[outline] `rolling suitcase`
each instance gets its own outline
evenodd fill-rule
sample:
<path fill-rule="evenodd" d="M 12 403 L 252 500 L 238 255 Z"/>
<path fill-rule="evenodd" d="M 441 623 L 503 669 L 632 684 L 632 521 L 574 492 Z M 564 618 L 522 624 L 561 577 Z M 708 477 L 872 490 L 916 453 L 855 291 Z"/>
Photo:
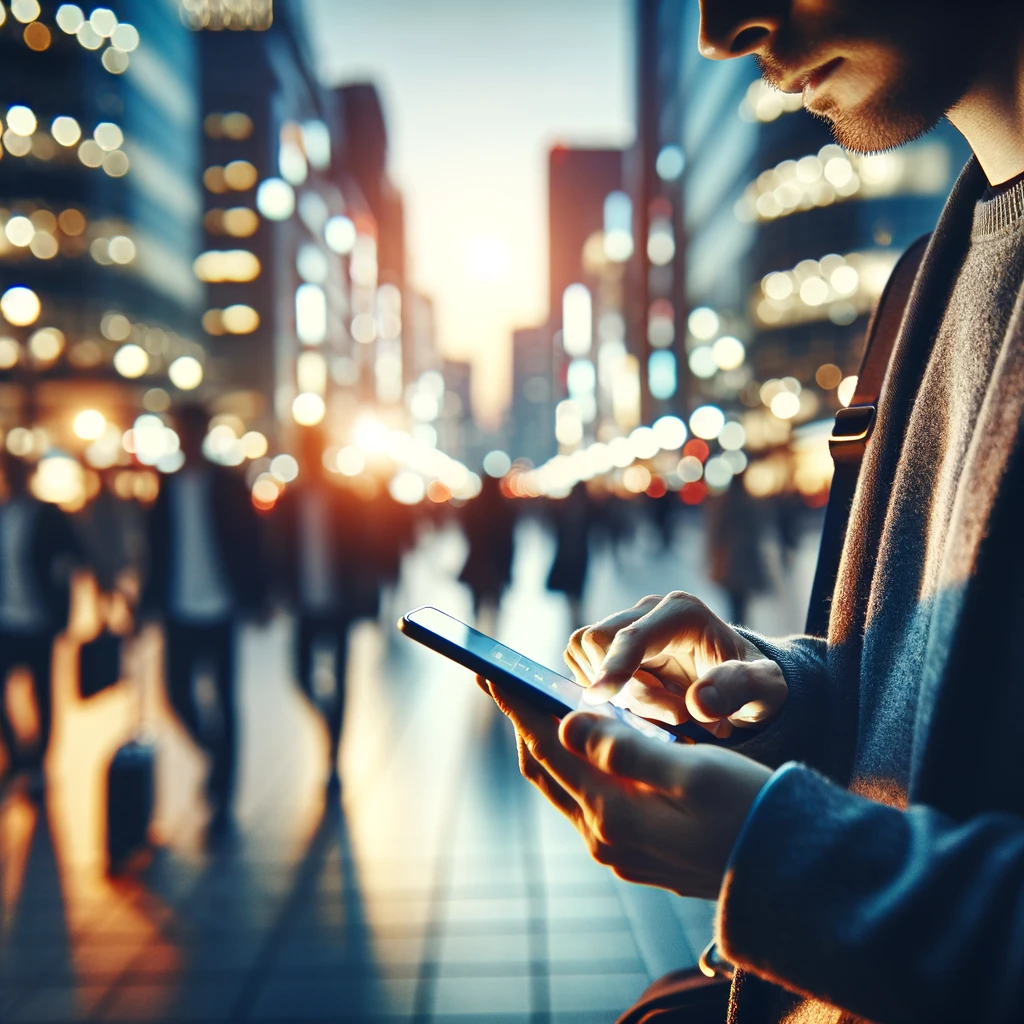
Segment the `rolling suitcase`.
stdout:
<path fill-rule="evenodd" d="M 153 813 L 155 786 L 155 745 L 144 729 L 143 683 L 136 672 L 132 672 L 132 682 L 138 697 L 138 721 L 135 736 L 115 751 L 107 776 L 107 842 L 108 872 L 116 874 L 125 868 L 133 855 L 145 849 L 148 844 L 148 832 Z"/>
<path fill-rule="evenodd" d="M 116 752 L 109 767 L 107 781 L 107 841 L 108 871 L 116 873 L 122 869 L 133 854 L 146 847 L 154 800 L 154 774 L 155 746 L 143 738 L 134 738 L 120 747 Z"/>

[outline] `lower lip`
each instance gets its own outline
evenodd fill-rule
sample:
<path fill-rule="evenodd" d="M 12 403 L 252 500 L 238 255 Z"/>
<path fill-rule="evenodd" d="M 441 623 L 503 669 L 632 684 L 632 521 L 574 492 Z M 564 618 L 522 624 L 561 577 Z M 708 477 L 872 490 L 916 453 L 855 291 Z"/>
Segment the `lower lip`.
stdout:
<path fill-rule="evenodd" d="M 817 69 L 809 75 L 804 85 L 803 94 L 805 103 L 826 80 L 832 76 L 842 62 L 842 58 L 835 58 Z"/>

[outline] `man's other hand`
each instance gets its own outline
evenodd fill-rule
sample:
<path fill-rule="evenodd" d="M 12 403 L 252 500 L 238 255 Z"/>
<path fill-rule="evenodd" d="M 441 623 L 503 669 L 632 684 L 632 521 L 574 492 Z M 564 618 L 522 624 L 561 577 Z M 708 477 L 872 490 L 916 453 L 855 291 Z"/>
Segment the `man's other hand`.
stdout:
<path fill-rule="evenodd" d="M 674 725 L 693 719 L 718 737 L 728 736 L 734 727 L 766 723 L 778 713 L 789 692 L 781 668 L 691 594 L 673 592 L 665 596 L 647 596 L 630 609 L 612 615 L 594 625 L 577 630 L 570 639 L 564 658 L 581 686 L 589 687 L 584 700 L 595 705 L 611 700 L 641 716 Z"/>
<path fill-rule="evenodd" d="M 662 887 L 693 898 L 717 899 L 731 850 L 756 795 L 772 775 L 770 770 L 741 754 L 709 745 L 669 744 L 650 739 L 618 721 L 598 714 L 575 712 L 561 722 L 519 697 L 488 683 L 497 704 L 515 725 L 521 773 L 576 825 L 594 858 L 625 880 Z"/>

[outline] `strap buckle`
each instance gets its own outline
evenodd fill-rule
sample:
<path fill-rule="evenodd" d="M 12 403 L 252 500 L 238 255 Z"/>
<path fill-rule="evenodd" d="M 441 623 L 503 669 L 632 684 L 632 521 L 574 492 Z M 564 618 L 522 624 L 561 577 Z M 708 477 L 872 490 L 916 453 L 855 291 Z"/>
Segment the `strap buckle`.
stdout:
<path fill-rule="evenodd" d="M 833 460 L 837 462 L 853 459 L 860 459 L 863 455 L 872 432 L 876 417 L 876 407 L 873 403 L 839 409 L 836 414 L 833 429 L 828 441 Z"/>

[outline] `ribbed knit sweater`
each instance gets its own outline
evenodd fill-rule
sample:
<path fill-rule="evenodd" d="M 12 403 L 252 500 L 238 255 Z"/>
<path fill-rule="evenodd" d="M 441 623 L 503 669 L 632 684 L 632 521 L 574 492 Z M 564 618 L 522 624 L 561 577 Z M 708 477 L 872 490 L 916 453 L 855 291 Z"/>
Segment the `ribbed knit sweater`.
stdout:
<path fill-rule="evenodd" d="M 1024 395 L 1024 182 L 993 195 L 973 160 L 961 176 L 933 238 L 910 299 L 853 506 L 827 638 L 751 639 L 784 668 L 791 695 L 779 719 L 742 748 L 772 765 L 798 758 L 778 771 L 754 805 L 734 850 L 720 900 L 718 940 L 723 952 L 740 967 L 730 1018 L 737 1024 L 817 1022 L 1024 1021 L 1024 673 L 1019 666 L 1024 586 L 1024 464 L 1018 455 Z"/>

